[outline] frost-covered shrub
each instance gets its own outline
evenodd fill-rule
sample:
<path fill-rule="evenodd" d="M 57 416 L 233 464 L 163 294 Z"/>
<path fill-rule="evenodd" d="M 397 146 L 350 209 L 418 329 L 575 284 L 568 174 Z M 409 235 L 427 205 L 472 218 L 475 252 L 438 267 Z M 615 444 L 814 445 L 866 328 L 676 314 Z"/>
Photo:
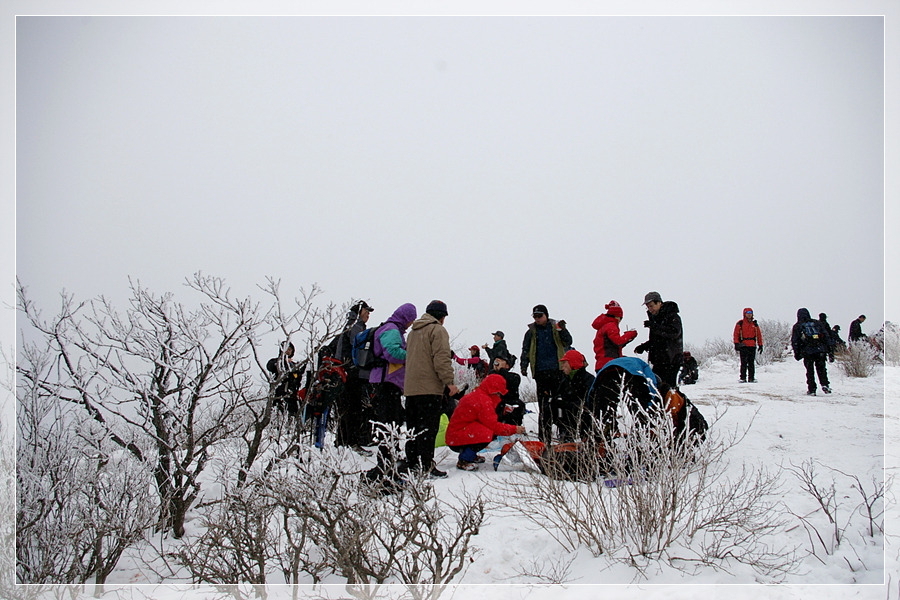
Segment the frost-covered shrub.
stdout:
<path fill-rule="evenodd" d="M 884 364 L 895 366 L 900 366 L 900 329 L 890 321 L 886 321 L 880 333 L 882 349 L 884 356 Z"/>
<path fill-rule="evenodd" d="M 847 350 L 836 356 L 845 374 L 851 377 L 868 377 L 873 373 L 880 358 L 880 352 L 866 340 L 862 340 L 855 342 L 849 342 Z"/>
<path fill-rule="evenodd" d="M 763 337 L 763 353 L 757 357 L 760 365 L 765 365 L 783 361 L 790 352 L 792 325 L 782 321 L 767 319 L 761 319 L 757 321 Z"/>
<path fill-rule="evenodd" d="M 692 354 L 701 364 L 711 359 L 718 357 L 727 359 L 736 356 L 733 342 L 720 337 L 716 337 L 705 341 L 702 347 L 697 347 L 691 344 L 685 344 L 684 349 Z"/>

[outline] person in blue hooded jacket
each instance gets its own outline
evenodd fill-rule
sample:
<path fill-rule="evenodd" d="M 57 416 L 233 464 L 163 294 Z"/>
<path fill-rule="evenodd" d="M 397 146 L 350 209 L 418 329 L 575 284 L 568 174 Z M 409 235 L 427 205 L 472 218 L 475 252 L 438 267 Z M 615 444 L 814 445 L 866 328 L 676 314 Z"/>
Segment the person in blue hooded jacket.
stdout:
<path fill-rule="evenodd" d="M 827 357 L 834 352 L 831 341 L 831 332 L 824 330 L 819 321 L 813 320 L 808 309 L 800 308 L 797 313 L 797 320 L 792 329 L 791 343 L 796 361 L 803 360 L 806 370 L 808 395 L 816 396 L 816 374 L 823 392 L 827 394 L 831 393 L 827 372 Z"/>

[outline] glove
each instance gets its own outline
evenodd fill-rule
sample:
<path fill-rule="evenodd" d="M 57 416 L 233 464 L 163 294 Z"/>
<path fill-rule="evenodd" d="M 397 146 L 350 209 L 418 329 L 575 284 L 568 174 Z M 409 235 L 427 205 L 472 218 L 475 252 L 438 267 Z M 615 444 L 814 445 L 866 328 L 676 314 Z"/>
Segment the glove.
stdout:
<path fill-rule="evenodd" d="M 829 357 L 829 362 L 833 363 L 835 359 L 833 354 L 830 354 Z"/>
<path fill-rule="evenodd" d="M 645 351 L 646 347 L 646 343 L 644 343 L 639 345 L 634 348 L 634 352 L 638 354 L 641 354 Z"/>
<path fill-rule="evenodd" d="M 521 368 L 521 372 L 522 376 L 527 376 L 527 367 L 524 363 Z"/>
<path fill-rule="evenodd" d="M 451 357 L 454 358 L 456 357 L 455 351 L 451 350 Z"/>
<path fill-rule="evenodd" d="M 740 345 L 739 343 L 735 343 L 734 346 L 735 351 L 738 352 L 740 351 Z"/>
<path fill-rule="evenodd" d="M 643 325 L 645 328 L 649 328 L 650 326 L 650 322 L 649 320 L 645 320 L 643 324 Z"/>
<path fill-rule="evenodd" d="M 758 347 L 758 352 L 761 353 L 763 352 L 763 347 L 764 346 L 760 345 Z"/>

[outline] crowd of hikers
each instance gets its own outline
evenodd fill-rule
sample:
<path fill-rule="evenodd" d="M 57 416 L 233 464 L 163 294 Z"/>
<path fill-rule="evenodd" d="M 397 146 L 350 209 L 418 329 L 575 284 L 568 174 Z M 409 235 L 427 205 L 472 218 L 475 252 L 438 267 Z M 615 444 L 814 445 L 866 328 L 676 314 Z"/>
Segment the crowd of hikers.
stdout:
<path fill-rule="evenodd" d="M 620 332 L 623 309 L 612 300 L 592 324 L 595 330 L 593 371 L 584 355 L 572 347 L 572 338 L 564 320 L 553 320 L 545 304 L 536 305 L 524 336 L 520 358 L 509 350 L 504 332 L 494 331 L 492 345 L 471 346 L 467 357 L 457 356 L 452 350 L 444 323 L 449 313 L 445 302 L 432 300 L 420 316 L 412 303 L 401 304 L 381 325 L 367 326 L 374 308 L 362 300 L 351 306 L 344 329 L 319 351 L 317 370 L 306 369 L 293 360 L 294 346 L 285 341 L 278 356 L 266 365 L 271 374 L 275 406 L 289 415 L 319 418 L 317 445 L 321 443 L 329 406 L 337 412 L 335 443 L 371 457 L 369 447 L 376 446 L 376 466 L 370 473 L 373 478 L 396 469 L 436 478 L 448 476 L 433 462 L 437 438 L 458 454 L 457 469 L 473 471 L 485 460 L 479 453 L 496 437 L 524 433 L 525 403 L 518 394 L 522 376 L 532 376 L 537 387 L 538 439 L 547 448 L 555 441 L 568 444 L 588 437 L 591 422 L 612 422 L 618 399 L 595 386 L 596 373 L 614 374 L 618 382 L 637 373 L 650 405 L 650 393 L 665 399 L 668 390 L 677 390 L 678 381 L 689 383 L 697 379 L 697 362 L 683 352 L 681 322 L 675 302 L 664 302 L 656 291 L 645 296 L 649 339 L 634 350 L 638 353 L 647 352 L 652 367 L 635 358 L 623 359 L 621 350 L 638 336 L 635 330 Z M 377 430 L 405 425 L 412 434 L 401 450 L 378 438 Z M 458 389 L 453 362 L 472 369 L 475 390 Z M 406 455 L 399 468 L 394 458 L 402 453 Z"/>
<path fill-rule="evenodd" d="M 634 347 L 635 354 L 647 353 L 648 363 L 636 357 L 623 357 L 623 348 L 638 337 L 637 330 L 619 330 L 624 311 L 619 303 L 611 300 L 591 325 L 595 329 L 593 370 L 586 357 L 572 346 L 573 340 L 564 320 L 554 320 L 544 304 L 534 306 L 518 357 L 510 352 L 503 331 L 493 331 L 493 345 L 471 346 L 464 357 L 453 353 L 444 323 L 449 313 L 445 302 L 432 300 L 420 316 L 412 303 L 401 304 L 381 325 L 367 326 L 374 308 L 363 300 L 351 305 L 343 330 L 319 351 L 317 370 L 301 368 L 293 359 L 294 346 L 285 341 L 277 358 L 269 360 L 275 405 L 295 417 L 303 406 L 305 419 L 318 418 L 317 446 L 322 444 L 330 406 L 337 412 L 335 445 L 346 446 L 367 457 L 374 453 L 365 447 L 377 446 L 376 466 L 368 473 L 373 480 L 392 470 L 435 478 L 448 476 L 433 462 L 437 438 L 459 455 L 456 468 L 473 472 L 484 459 L 479 453 L 496 437 L 524 433 L 525 404 L 518 394 L 522 376 L 531 376 L 536 386 L 538 438 L 542 447 L 577 443 L 592 437 L 599 422 L 602 435 L 615 435 L 616 408 L 625 385 L 633 400 L 645 408 L 655 404 L 670 414 L 677 428 L 703 435 L 707 424 L 678 387 L 698 381 L 698 361 L 683 349 L 683 330 L 678 305 L 654 291 L 645 294 L 647 340 Z M 815 374 L 825 393 L 830 393 L 825 362 L 841 344 L 838 327 L 829 327 L 825 313 L 816 322 L 805 308 L 799 310 L 791 341 L 796 359 L 805 361 L 809 394 L 816 394 Z M 750 307 L 734 327 L 734 346 L 740 357 L 740 382 L 754 383 L 756 355 L 763 351 L 763 336 Z M 410 433 L 404 448 L 392 447 L 391 439 L 379 439 L 377 432 L 405 425 Z M 454 362 L 472 370 L 475 389 L 457 388 Z M 863 315 L 852 323 L 850 340 L 860 339 Z"/>

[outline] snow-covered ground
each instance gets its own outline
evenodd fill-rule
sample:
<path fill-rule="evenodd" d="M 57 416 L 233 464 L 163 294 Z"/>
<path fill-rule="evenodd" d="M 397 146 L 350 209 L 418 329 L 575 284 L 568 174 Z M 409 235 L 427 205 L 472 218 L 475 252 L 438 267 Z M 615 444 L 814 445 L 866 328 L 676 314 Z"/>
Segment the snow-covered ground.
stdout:
<path fill-rule="evenodd" d="M 743 464 L 765 464 L 781 471 L 782 501 L 793 523 L 780 540 L 805 556 L 796 571 L 775 582 L 742 565 L 730 565 L 728 571 L 705 566 L 677 569 L 663 562 L 652 562 L 639 571 L 621 560 L 583 550 L 568 552 L 548 533 L 522 516 L 491 514 L 473 541 L 477 551 L 464 573 L 444 593 L 443 598 L 638 598 L 656 597 L 675 598 L 717 597 L 743 598 L 900 598 L 900 553 L 896 540 L 897 510 L 894 492 L 889 486 L 884 504 L 886 535 L 865 533 L 868 519 L 858 510 L 862 497 L 852 476 L 857 476 L 869 493 L 884 475 L 889 481 L 897 471 L 900 429 L 900 367 L 879 367 L 870 378 L 846 378 L 838 363 L 828 364 L 833 394 L 807 397 L 803 365 L 792 360 L 757 368 L 757 384 L 739 384 L 736 359 L 712 359 L 701 367 L 699 382 L 683 389 L 714 426 L 716 436 L 747 429 L 747 435 L 726 454 L 730 473 L 737 477 Z M 449 471 L 449 477 L 434 483 L 439 498 L 450 499 L 481 489 L 484 494 L 496 493 L 496 483 L 521 473 L 490 469 L 490 459 L 497 451 L 485 450 L 488 460 L 476 474 L 455 469 L 456 454 L 442 447 L 435 454 L 440 468 Z M 836 486 L 837 515 L 845 537 L 829 554 L 816 536 L 820 534 L 827 543 L 833 529 L 813 498 L 790 471 L 807 461 L 815 460 L 820 484 Z M 151 598 L 221 596 L 213 588 L 154 585 L 140 590 Z M 336 577 L 323 586 L 301 586 L 300 597 L 348 598 L 343 582 Z M 124 560 L 105 588 L 109 590 L 125 583 L 155 584 Z M 270 598 L 290 597 L 299 591 L 286 586 L 269 586 Z M 375 462 L 347 452 L 344 457 L 364 469 Z M 380 597 L 403 597 L 405 589 L 384 587 Z M 536 413 L 528 414 L 529 431 L 536 431 Z M 790 512 L 808 518 L 806 526 Z M 561 584 L 548 586 L 552 574 Z"/>

